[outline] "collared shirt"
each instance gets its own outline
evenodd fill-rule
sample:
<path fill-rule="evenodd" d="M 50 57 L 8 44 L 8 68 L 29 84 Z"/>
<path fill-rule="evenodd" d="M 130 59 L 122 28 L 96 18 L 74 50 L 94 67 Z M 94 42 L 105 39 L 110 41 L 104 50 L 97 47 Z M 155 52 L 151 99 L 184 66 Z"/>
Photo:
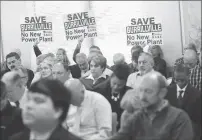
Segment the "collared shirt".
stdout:
<path fill-rule="evenodd" d="M 98 140 L 107 138 L 111 135 L 112 127 L 112 112 L 111 107 L 108 101 L 101 95 L 95 92 L 90 91 L 86 90 L 85 93 L 85 98 L 80 107 L 75 108 L 75 106 L 71 106 L 70 108 L 73 107 L 70 114 L 71 116 L 68 115 L 66 122 L 66 126 L 67 124 L 69 128 L 69 131 L 73 133 L 86 140 Z"/>
<path fill-rule="evenodd" d="M 200 65 L 196 65 L 191 71 L 190 78 L 189 76 L 189 81 L 192 86 L 196 88 L 200 91 L 201 91 L 201 83 L 202 75 L 201 66 Z"/>
<path fill-rule="evenodd" d="M 140 71 L 133 73 L 129 75 L 127 81 L 126 86 L 130 87 L 134 89 L 138 86 L 142 78 Z M 154 71 L 153 68 L 150 72 Z"/>
<path fill-rule="evenodd" d="M 50 138 L 51 132 L 49 133 L 43 134 L 45 135 L 37 136 L 33 134 L 35 133 L 30 132 L 30 140 L 48 140 L 49 136 Z"/>
<path fill-rule="evenodd" d="M 182 92 L 183 90 L 182 97 L 184 97 L 184 93 L 186 89 L 188 84 L 182 89 L 177 85 L 177 99 L 179 97 L 180 93 L 181 90 Z"/>
<path fill-rule="evenodd" d="M 93 84 L 95 84 L 98 79 L 102 78 L 106 79 L 107 77 L 107 76 L 103 71 L 102 75 L 95 79 L 93 77 L 91 73 L 87 78 L 86 76 L 86 79 L 90 79 L 93 80 Z"/>

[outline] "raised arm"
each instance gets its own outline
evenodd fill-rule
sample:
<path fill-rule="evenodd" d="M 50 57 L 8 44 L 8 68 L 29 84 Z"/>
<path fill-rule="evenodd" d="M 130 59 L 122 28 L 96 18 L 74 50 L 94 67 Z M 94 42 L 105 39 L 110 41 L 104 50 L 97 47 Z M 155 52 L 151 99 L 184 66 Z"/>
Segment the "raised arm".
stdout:
<path fill-rule="evenodd" d="M 36 56 L 37 57 L 42 54 L 42 53 L 39 48 L 38 46 L 39 42 L 38 40 L 34 43 L 33 48 L 34 48 L 34 52 Z"/>
<path fill-rule="evenodd" d="M 80 53 L 81 46 L 83 41 L 83 37 L 81 37 L 80 39 L 79 37 L 78 43 L 74 51 L 73 55 L 73 59 L 76 64 L 76 56 L 79 52 Z"/>

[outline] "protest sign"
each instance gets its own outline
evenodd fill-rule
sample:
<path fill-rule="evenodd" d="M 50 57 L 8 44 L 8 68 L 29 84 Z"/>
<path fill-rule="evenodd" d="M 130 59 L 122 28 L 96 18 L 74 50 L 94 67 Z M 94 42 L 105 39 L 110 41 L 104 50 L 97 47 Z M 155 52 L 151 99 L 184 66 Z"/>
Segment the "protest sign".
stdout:
<path fill-rule="evenodd" d="M 77 13 L 69 14 L 64 16 L 64 25 L 66 38 L 68 41 L 71 40 L 76 40 L 80 38 L 82 35 L 85 38 L 92 38 L 97 37 L 96 26 L 96 24 L 95 17 L 91 17 L 89 16 L 89 12 L 80 12 L 82 13 Z"/>
<path fill-rule="evenodd" d="M 145 44 L 159 45 L 163 45 L 162 30 L 162 24 L 160 23 L 156 23 L 154 17 L 149 17 L 151 18 L 132 18 L 131 21 L 131 25 L 126 27 L 127 40 L 127 44 L 128 46 L 141 45 L 141 46 Z"/>
<path fill-rule="evenodd" d="M 37 16 L 33 17 L 25 17 L 23 22 L 24 23 L 20 25 L 21 31 L 21 41 L 24 42 L 36 42 L 36 40 L 38 40 L 42 42 L 51 42 L 53 41 L 52 34 L 52 22 L 48 21 L 46 16 Z"/>

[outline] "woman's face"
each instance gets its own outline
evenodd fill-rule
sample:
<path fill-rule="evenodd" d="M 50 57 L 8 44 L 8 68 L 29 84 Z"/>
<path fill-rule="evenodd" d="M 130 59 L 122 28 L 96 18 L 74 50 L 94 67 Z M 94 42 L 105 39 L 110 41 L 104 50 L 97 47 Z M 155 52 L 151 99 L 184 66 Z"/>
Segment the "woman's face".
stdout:
<path fill-rule="evenodd" d="M 40 71 L 42 78 L 44 78 L 50 76 L 52 73 L 51 67 L 46 63 L 41 63 L 40 67 Z"/>
<path fill-rule="evenodd" d="M 152 46 L 151 51 L 151 53 L 153 57 L 157 57 L 159 55 L 159 51 L 158 47 L 154 46 Z"/>
<path fill-rule="evenodd" d="M 101 68 L 101 66 L 96 64 L 94 61 L 91 61 L 90 66 L 91 73 L 93 77 L 93 78 L 97 78 L 102 75 L 104 68 Z"/>
<path fill-rule="evenodd" d="M 58 50 L 56 54 L 56 57 L 57 61 L 62 63 L 64 59 L 63 51 L 62 50 Z"/>

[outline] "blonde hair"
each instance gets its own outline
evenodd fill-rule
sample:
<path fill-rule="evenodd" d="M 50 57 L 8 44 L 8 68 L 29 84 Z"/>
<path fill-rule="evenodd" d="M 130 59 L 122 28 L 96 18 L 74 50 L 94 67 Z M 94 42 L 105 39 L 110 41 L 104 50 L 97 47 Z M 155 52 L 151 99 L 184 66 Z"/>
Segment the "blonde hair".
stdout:
<path fill-rule="evenodd" d="M 162 58 L 163 58 L 164 54 L 163 56 L 163 52 L 160 46 L 161 45 L 153 45 L 149 46 L 148 52 L 151 54 L 151 49 L 154 47 L 156 47 L 159 53 L 159 57 Z"/>
<path fill-rule="evenodd" d="M 64 55 L 63 63 L 65 63 L 69 65 L 70 65 L 70 62 L 67 56 L 66 51 L 65 49 L 61 48 L 60 48 L 56 51 L 62 51 L 63 57 Z"/>

